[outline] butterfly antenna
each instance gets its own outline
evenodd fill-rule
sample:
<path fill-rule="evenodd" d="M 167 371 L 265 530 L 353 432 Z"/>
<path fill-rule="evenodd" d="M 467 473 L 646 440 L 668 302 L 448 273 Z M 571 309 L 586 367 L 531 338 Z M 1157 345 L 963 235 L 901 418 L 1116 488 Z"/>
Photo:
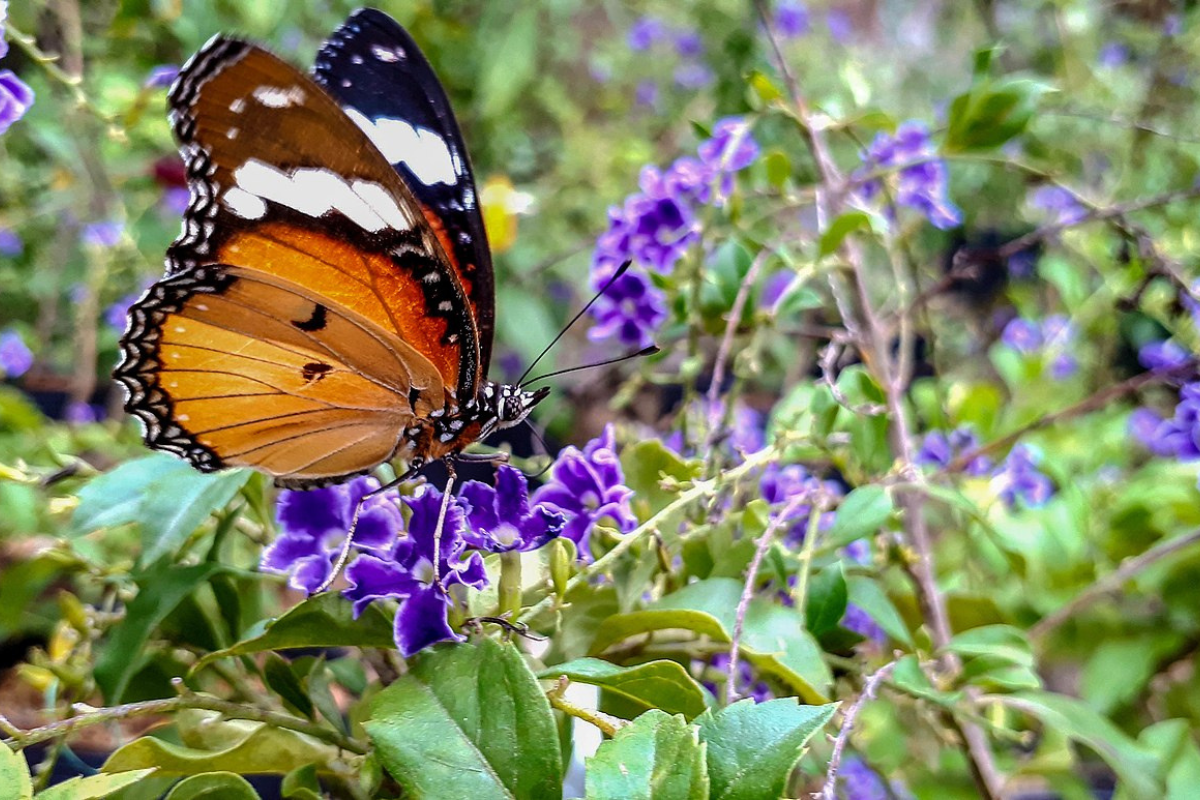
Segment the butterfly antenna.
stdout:
<path fill-rule="evenodd" d="M 549 448 L 544 438 L 533 423 L 527 418 L 523 421 L 529 428 L 534 437 L 542 446 L 543 455 L 549 456 Z M 527 479 L 534 479 L 539 478 L 547 472 L 555 461 L 551 457 L 544 467 L 536 473 L 530 474 L 523 473 Z"/>
<path fill-rule="evenodd" d="M 617 357 L 593 363 L 564 368 L 539 375 L 520 385 L 524 387 L 545 379 L 569 373 L 617 363 L 641 357 L 657 354 L 661 350 L 656 344 L 638 350 L 629 352 Z"/>
<path fill-rule="evenodd" d="M 515 384 L 519 386 L 523 385 L 526 377 L 540 361 L 562 337 L 619 278 L 624 275 L 631 265 L 633 261 L 626 261 L 618 267 L 613 274 L 592 298 L 567 324 L 532 362 Z"/>

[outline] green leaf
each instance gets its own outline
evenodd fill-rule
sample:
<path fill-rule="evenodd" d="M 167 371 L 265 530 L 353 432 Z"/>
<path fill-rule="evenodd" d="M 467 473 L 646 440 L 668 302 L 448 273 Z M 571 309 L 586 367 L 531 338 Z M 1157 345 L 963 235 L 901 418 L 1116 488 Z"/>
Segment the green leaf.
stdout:
<path fill-rule="evenodd" d="M 295 769 L 284 776 L 281 787 L 281 793 L 284 798 L 300 800 L 322 800 L 323 795 L 317 775 L 316 765 L 310 764 Z"/>
<path fill-rule="evenodd" d="M 911 647 L 913 643 L 912 637 L 902 617 L 891 600 L 875 580 L 864 576 L 852 576 L 848 578 L 848 601 L 859 607 L 893 639 Z"/>
<path fill-rule="evenodd" d="M 740 701 L 715 712 L 710 710 L 697 719 L 701 740 L 707 744 L 708 773 L 711 780 L 711 797 L 723 800 L 753 800 L 783 796 L 788 776 L 799 760 L 806 742 L 831 719 L 838 705 L 800 706 L 794 698 L 782 698 L 757 704 L 750 700 Z"/>
<path fill-rule="evenodd" d="M 665 477 L 682 482 L 692 480 L 699 476 L 701 465 L 698 461 L 685 460 L 665 446 L 661 440 L 650 438 L 635 443 L 622 449 L 621 462 L 627 485 L 634 490 L 634 501 L 637 505 L 636 511 L 641 518 L 652 516 L 675 499 L 677 493 L 665 491 L 660 485 Z"/>
<path fill-rule="evenodd" d="M 1005 625 L 988 625 L 971 629 L 958 634 L 946 645 L 946 649 L 964 656 L 988 656 L 1031 669 L 1036 663 L 1025 633 L 1016 627 Z"/>
<path fill-rule="evenodd" d="M 805 607 L 808 632 L 818 637 L 838 624 L 846 610 L 848 599 L 847 585 L 843 567 L 840 561 L 823 568 L 815 574 L 809 584 Z"/>
<path fill-rule="evenodd" d="M 476 95 L 480 100 L 480 115 L 493 120 L 509 110 L 536 77 L 538 40 L 538 11 L 535 6 L 527 5 L 515 11 L 510 10 L 492 20 L 493 24 L 479 27 L 481 31 L 486 31 L 486 46 L 481 45 L 479 52 L 484 54 L 485 62 L 481 68 Z M 504 32 L 497 35 L 502 26 Z"/>
<path fill-rule="evenodd" d="M 486 638 L 477 645 L 443 645 L 415 657 L 412 670 L 372 698 L 363 724 L 388 772 L 414 797 L 460 797 L 482 800 L 493 798 L 559 798 L 562 790 L 562 763 L 554 720 L 547 699 L 519 651 Z"/>
<path fill-rule="evenodd" d="M 237 470 L 212 474 L 199 473 L 185 461 L 171 456 L 155 454 L 128 462 L 91 480 L 79 492 L 79 503 L 72 516 L 70 535 L 79 536 L 101 528 L 138 522 L 143 532 L 143 550 L 140 563 L 149 564 L 174 551 L 216 510 L 225 506 L 252 475 L 249 470 Z"/>
<path fill-rule="evenodd" d="M 679 663 L 668 660 L 658 660 L 627 667 L 618 666 L 597 658 L 582 658 L 541 671 L 537 676 L 542 679 L 552 679 L 564 676 L 575 682 L 598 686 L 616 694 L 637 705 L 642 711 L 658 709 L 670 714 L 682 714 L 689 720 L 706 710 L 705 696 L 703 690 Z"/>
<path fill-rule="evenodd" d="M 709 780 L 705 767 L 704 746 L 698 741 L 697 730 L 678 715 L 672 716 L 658 710 L 650 710 L 617 732 L 611 740 L 604 742 L 586 763 L 586 799 L 591 800 L 706 800 L 709 796 Z"/>
<path fill-rule="evenodd" d="M 782 682 L 798 695 L 811 702 L 823 703 L 832 683 L 832 676 L 822 657 L 820 648 L 794 611 L 760 599 L 753 599 L 747 611 L 742 641 L 744 655 L 758 670 Z M 690 584 L 658 601 L 645 610 L 610 616 L 601 623 L 595 633 L 590 654 L 599 655 L 608 647 L 629 637 L 657 630 L 685 629 L 721 642 L 730 642 L 742 589 L 742 581 L 731 578 L 712 578 Z"/>
<path fill-rule="evenodd" d="M 771 150 L 765 156 L 764 163 L 768 181 L 773 186 L 780 189 L 786 184 L 792 172 L 792 166 L 787 154 L 779 150 Z"/>
<path fill-rule="evenodd" d="M 894 507 L 891 497 L 883 487 L 876 485 L 868 485 L 853 490 L 844 498 L 839 506 L 833 523 L 822 539 L 822 546 L 832 548 L 839 547 L 862 538 L 873 535 L 890 519 Z"/>
<path fill-rule="evenodd" d="M 195 775 L 211 772 L 226 771 L 241 774 L 285 774 L 307 764 L 328 765 L 340 757 L 340 751 L 333 746 L 294 731 L 269 726 L 264 723 L 244 720 L 226 720 L 215 712 L 186 710 L 176 715 L 176 721 L 182 731 L 194 731 L 192 746 L 178 745 L 148 736 L 141 737 L 120 748 L 108 758 L 102 769 L 108 773 L 155 767 L 168 774 Z"/>
<path fill-rule="evenodd" d="M 760 71 L 755 70 L 750 73 L 748 83 L 763 104 L 768 105 L 782 98 L 783 94 L 782 90 L 773 83 L 769 77 Z"/>
<path fill-rule="evenodd" d="M 173 566 L 146 573 L 139 577 L 139 593 L 127 606 L 125 617 L 113 630 L 98 656 L 95 671 L 96 682 L 109 703 L 119 703 L 130 679 L 144 663 L 141 655 L 152 632 L 179 604 L 212 575 L 227 568 L 219 564 L 205 563 L 185 567 Z"/>
<path fill-rule="evenodd" d="M 266 658 L 263 670 L 263 677 L 268 686 L 281 697 L 290 708 L 312 720 L 314 713 L 314 705 L 289 662 L 277 654 L 272 652 Z"/>
<path fill-rule="evenodd" d="M 190 777 L 183 780 L 167 795 L 166 800 L 200 800 L 205 797 L 215 800 L 258 800 L 258 796 L 249 782 L 239 775 L 229 772 L 211 772 Z"/>
<path fill-rule="evenodd" d="M 13 800 L 30 800 L 33 796 L 32 782 L 27 763 L 23 755 L 10 750 L 7 746 L 0 745 L 0 786 L 7 787 L 12 796 Z"/>
<path fill-rule="evenodd" d="M 238 643 L 229 648 L 208 654 L 193 667 L 192 673 L 217 659 L 280 649 L 308 647 L 372 647 L 388 649 L 394 647 L 393 626 L 386 613 L 373 605 L 367 607 L 356 621 L 353 617 L 352 605 L 337 593 L 324 593 L 308 598 L 268 624 L 262 634 Z"/>
<path fill-rule="evenodd" d="M 996 148 L 1024 132 L 1037 109 L 1041 96 L 1052 88 L 1047 84 L 1029 79 L 1009 79 L 994 83 L 985 81 L 955 98 L 951 103 L 945 146 L 947 153 Z"/>
<path fill-rule="evenodd" d="M 836 217 L 821 235 L 819 246 L 819 257 L 824 257 L 836 252 L 848 235 L 859 230 L 872 230 L 872 217 L 864 211 L 853 210 L 843 213 Z"/>
<path fill-rule="evenodd" d="M 1154 755 L 1133 741 L 1107 718 L 1097 713 L 1084 702 L 1068 697 L 1047 692 L 1025 692 L 997 697 L 1004 704 L 1026 712 L 1046 725 L 1091 748 L 1116 772 L 1121 782 L 1121 788 L 1136 800 L 1155 800 L 1164 796 L 1164 786 L 1155 776 L 1158 770 L 1158 763 Z"/>
<path fill-rule="evenodd" d="M 100 800 L 123 788 L 134 784 L 156 770 L 152 768 L 111 774 L 97 774 L 84 777 L 75 777 L 40 792 L 36 796 L 37 800 Z M 11 784 L 0 783 L 0 785 L 11 786 Z M 4 777 L 0 775 L 0 782 Z"/>

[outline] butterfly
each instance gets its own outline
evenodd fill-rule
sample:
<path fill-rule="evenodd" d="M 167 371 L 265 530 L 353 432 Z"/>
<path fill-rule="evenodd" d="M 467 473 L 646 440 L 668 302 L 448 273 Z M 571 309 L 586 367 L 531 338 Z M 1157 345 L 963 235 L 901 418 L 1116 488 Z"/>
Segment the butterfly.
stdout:
<path fill-rule="evenodd" d="M 467 151 L 445 92 L 412 37 L 390 17 L 374 9 L 359 9 L 325 41 L 310 76 L 252 43 L 218 34 L 186 63 L 169 92 L 169 117 L 185 164 L 190 197 L 181 232 L 166 253 L 166 273 L 131 307 L 115 378 L 127 389 L 126 411 L 142 421 L 147 446 L 183 457 L 202 472 L 245 466 L 267 473 L 283 488 L 309 488 L 341 482 L 393 460 L 403 460 L 410 474 L 435 459 L 470 458 L 462 449 L 495 431 L 521 423 L 549 391 L 494 383 L 487 378 L 494 324 L 493 268 Z"/>

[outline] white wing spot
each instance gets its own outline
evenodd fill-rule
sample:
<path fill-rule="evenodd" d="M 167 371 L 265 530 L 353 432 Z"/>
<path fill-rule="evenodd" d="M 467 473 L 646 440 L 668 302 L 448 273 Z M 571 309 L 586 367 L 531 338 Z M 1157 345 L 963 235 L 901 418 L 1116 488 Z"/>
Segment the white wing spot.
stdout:
<path fill-rule="evenodd" d="M 388 63 L 393 63 L 399 61 L 403 56 L 403 52 L 399 48 L 395 49 L 389 49 L 379 45 L 373 45 L 371 49 L 376 59 Z"/>
<path fill-rule="evenodd" d="M 450 311 L 454 304 L 450 301 L 443 301 L 438 304 L 438 311 Z"/>
<path fill-rule="evenodd" d="M 223 205 L 236 215 L 244 219 L 260 219 L 266 214 L 267 206 L 264 200 L 259 196 L 237 186 L 227 189 L 222 198 Z"/>
<path fill-rule="evenodd" d="M 409 230 L 414 221 L 381 185 L 357 179 L 351 184 L 330 170 L 318 168 L 301 168 L 288 173 L 257 159 L 251 159 L 233 172 L 238 188 L 260 199 L 275 202 L 315 218 L 335 210 L 366 231 L 379 232 L 386 229 Z"/>
<path fill-rule="evenodd" d="M 234 113 L 241 113 L 245 107 L 245 102 L 244 98 L 238 98 L 230 103 L 229 110 Z"/>
<path fill-rule="evenodd" d="M 422 277 L 422 281 L 428 284 L 432 284 L 437 283 L 440 279 L 440 274 L 437 272 L 429 272 Z"/>
<path fill-rule="evenodd" d="M 227 138 L 231 140 L 235 139 L 238 135 L 240 133 L 240 129 L 236 127 L 231 127 L 226 133 Z"/>
<path fill-rule="evenodd" d="M 252 95 L 262 105 L 272 108 L 285 108 L 289 106 L 302 104 L 306 98 L 305 92 L 299 86 L 293 86 L 286 88 L 263 85 L 253 90 Z"/>
<path fill-rule="evenodd" d="M 404 163 L 419 181 L 428 186 L 437 183 L 456 185 L 459 165 L 445 140 L 431 129 L 415 126 L 404 120 L 382 117 L 372 120 L 350 106 L 343 110 L 367 136 L 392 165 Z"/>

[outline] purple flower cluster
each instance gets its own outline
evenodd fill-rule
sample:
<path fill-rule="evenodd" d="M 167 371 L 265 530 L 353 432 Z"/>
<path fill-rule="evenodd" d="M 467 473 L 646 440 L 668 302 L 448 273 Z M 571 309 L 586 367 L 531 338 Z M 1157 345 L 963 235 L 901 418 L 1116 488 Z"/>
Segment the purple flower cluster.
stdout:
<path fill-rule="evenodd" d="M 1078 370 L 1078 360 L 1069 351 L 1074 342 L 1076 333 L 1074 327 L 1064 315 L 1050 315 L 1040 322 L 1017 317 L 1007 324 L 1001 336 L 1002 343 L 1023 355 L 1039 355 L 1049 366 L 1050 375 L 1057 380 L 1068 378 Z"/>
<path fill-rule="evenodd" d="M 401 499 L 411 514 L 406 528 L 395 491 L 380 493 L 363 503 L 354 532 L 355 557 L 344 573 L 350 585 L 342 594 L 353 602 L 356 616 L 375 600 L 392 599 L 402 601 L 393 624 L 397 648 L 406 657 L 436 642 L 463 639 L 450 625 L 449 614 L 458 599 L 453 592 L 484 588 L 487 583 L 480 552 L 533 551 L 561 533 L 565 523 L 564 514 L 540 504 L 530 505 L 527 483 L 520 471 L 503 465 L 498 469 L 496 488 L 474 481 L 465 484 L 460 497 L 449 501 L 436 554 L 434 538 L 443 501 L 442 493 L 429 486 L 417 497 Z M 363 498 L 380 486 L 374 478 L 358 478 L 345 485 L 305 491 L 283 491 L 276 508 L 281 534 L 263 554 L 260 569 L 288 575 L 292 588 L 311 593 L 325 583 L 353 521 L 353 516 Z"/>
<path fill-rule="evenodd" d="M 674 29 L 656 17 L 647 16 L 637 19 L 628 32 L 627 43 L 633 52 L 647 52 L 657 45 L 671 43 L 676 54 L 683 60 L 675 70 L 674 77 L 676 85 L 684 89 L 695 90 L 711 84 L 714 79 L 713 73 L 702 61 L 704 50 L 703 39 L 696 30 L 685 28 Z M 641 105 L 654 105 L 643 102 L 651 93 L 643 84 L 639 84 L 638 100 Z M 653 88 L 653 97 L 657 100 L 658 88 L 652 81 L 648 84 Z"/>
<path fill-rule="evenodd" d="M 113 220 L 85 224 L 80 234 L 80 242 L 86 246 L 105 249 L 114 247 L 119 243 L 124 232 L 124 223 Z"/>
<path fill-rule="evenodd" d="M 1038 469 L 1040 457 L 1030 446 L 1020 444 L 1013 447 L 1007 458 L 993 478 L 993 486 L 1006 506 L 1011 509 L 1015 508 L 1019 502 L 1030 508 L 1042 507 L 1055 493 L 1054 486 L 1050 478 Z"/>
<path fill-rule="evenodd" d="M 21 119 L 31 106 L 35 98 L 33 90 L 23 82 L 10 70 L 0 70 L 0 134 L 4 133 L 12 124 Z"/>
<path fill-rule="evenodd" d="M 744 657 L 738 661 L 735 691 L 739 697 L 751 698 L 756 704 L 772 699 L 773 693 L 767 683 L 757 679 L 753 667 Z M 730 669 L 730 654 L 724 652 L 713 655 L 708 664 L 707 674 L 720 680 L 702 680 L 701 682 L 709 691 L 718 696 L 723 692 L 726 684 L 722 676 L 728 676 Z"/>
<path fill-rule="evenodd" d="M 0 332 L 0 378 L 16 378 L 28 371 L 34 362 L 33 354 L 16 331 L 9 329 Z"/>
<path fill-rule="evenodd" d="M 979 439 L 969 427 L 960 427 L 947 434 L 938 430 L 927 433 L 915 458 L 915 462 L 920 465 L 946 468 L 958 457 L 977 448 L 979 444 Z M 978 456 L 970 461 L 965 468 L 965 474 L 975 477 L 987 475 L 992 469 L 993 465 L 990 459 L 985 456 Z"/>
<path fill-rule="evenodd" d="M 1177 458 L 1183 461 L 1200 460 L 1200 382 L 1187 383 L 1181 388 L 1179 400 L 1171 418 L 1165 420 L 1149 408 L 1140 408 L 1134 411 L 1129 420 L 1129 431 L 1155 454 L 1160 456 Z"/>
<path fill-rule="evenodd" d="M 863 155 L 863 164 L 854 175 L 863 180 L 856 194 L 862 203 L 869 203 L 882 194 L 884 179 L 888 181 L 896 203 L 920 212 L 937 228 L 946 229 L 958 226 L 962 221 L 961 211 L 948 198 L 948 173 L 944 160 L 938 157 L 927 126 L 918 121 L 910 120 L 901 124 L 893 135 L 880 132 Z M 887 170 L 889 177 L 866 179 L 870 174 Z"/>
<path fill-rule="evenodd" d="M 104 311 L 103 318 L 106 324 L 111 328 L 119 332 L 125 330 L 129 309 L 140 296 L 140 293 L 132 293 L 117 300 Z"/>
<path fill-rule="evenodd" d="M 763 414 L 739 400 L 735 402 L 725 439 L 721 443 L 737 456 L 759 451 L 766 446 L 765 421 Z M 714 407 L 699 399 L 684 411 L 688 426 L 703 431 L 721 423 L 725 413 L 725 401 L 720 399 Z M 690 456 L 695 455 L 693 448 L 685 447 L 682 434 L 678 429 L 663 437 L 663 444 L 680 455 Z"/>
<path fill-rule="evenodd" d="M 771 464 L 766 469 L 760 481 L 759 487 L 763 498 L 773 507 L 782 506 L 803 494 L 805 501 L 794 508 L 789 514 L 790 525 L 784 541 L 791 546 L 798 546 L 804 540 L 814 508 L 823 500 L 823 505 L 829 505 L 829 501 L 843 497 L 844 492 L 841 485 L 835 481 L 825 480 L 810 474 L 802 465 L 794 464 L 783 466 Z M 826 510 L 821 512 L 817 529 L 824 532 L 833 524 L 837 512 Z"/>
<path fill-rule="evenodd" d="M 775 29 L 781 38 L 788 39 L 798 38 L 808 34 L 810 27 L 810 15 L 806 6 L 802 3 L 795 0 L 782 0 L 776 5 L 773 23 Z"/>
<path fill-rule="evenodd" d="M 839 796 L 847 800 L 889 800 L 901 793 L 894 793 L 880 776 L 858 757 L 850 756 L 842 762 L 838 775 L 838 781 L 840 788 Z"/>
<path fill-rule="evenodd" d="M 698 208 L 707 204 L 723 205 L 733 192 L 733 174 L 750 166 L 761 153 L 744 118 L 732 117 L 718 121 L 711 138 L 700 144 L 697 157 L 683 156 L 665 171 L 651 165 L 644 167 L 639 178 L 640 192 L 626 198 L 622 205 L 609 208 L 609 228 L 598 238 L 594 254 L 591 282 L 596 291 L 606 284 L 620 264 L 630 260 L 660 273 L 667 273 L 701 236 Z M 666 302 L 661 291 L 642 273 L 631 270 L 622 275 L 594 305 L 591 312 L 597 324 L 588 332 L 593 341 L 616 339 L 624 346 L 643 347 L 651 343 L 654 331 L 666 319 Z"/>
<path fill-rule="evenodd" d="M 614 428 L 609 423 L 600 436 L 588 443 L 582 451 L 568 446 L 559 455 L 551 469 L 551 480 L 534 492 L 533 503 L 548 505 L 566 516 L 566 524 L 561 534 L 576 543 L 580 558 L 590 561 L 590 533 L 598 521 L 606 517 L 614 521 L 621 532 L 630 532 L 636 527 L 637 521 L 630 506 L 632 491 L 624 485 L 624 476 L 616 450 Z"/>
<path fill-rule="evenodd" d="M 10 228 L 0 227 L 0 255 L 8 257 L 17 257 L 23 254 L 24 250 L 24 242 L 18 233 Z"/>
<path fill-rule="evenodd" d="M 840 624 L 844 628 L 858 634 L 866 639 L 880 643 L 885 643 L 889 640 L 886 632 L 860 607 L 850 602 L 847 606 Z"/>
<path fill-rule="evenodd" d="M 1148 370 L 1155 371 L 1173 370 L 1195 360 L 1195 356 L 1173 341 L 1167 340 L 1145 344 L 1139 351 L 1138 356 L 1140 364 Z"/>
<path fill-rule="evenodd" d="M 167 64 L 154 67 L 148 75 L 144 83 L 144 87 L 148 89 L 157 89 L 168 88 L 175 80 L 179 74 L 180 68 L 176 65 Z"/>
<path fill-rule="evenodd" d="M 1074 194 L 1065 188 L 1057 185 L 1042 185 L 1033 190 L 1029 195 L 1028 202 L 1033 208 L 1048 212 L 1055 224 L 1066 226 L 1074 225 L 1082 220 L 1087 214 L 1087 210 Z"/>

